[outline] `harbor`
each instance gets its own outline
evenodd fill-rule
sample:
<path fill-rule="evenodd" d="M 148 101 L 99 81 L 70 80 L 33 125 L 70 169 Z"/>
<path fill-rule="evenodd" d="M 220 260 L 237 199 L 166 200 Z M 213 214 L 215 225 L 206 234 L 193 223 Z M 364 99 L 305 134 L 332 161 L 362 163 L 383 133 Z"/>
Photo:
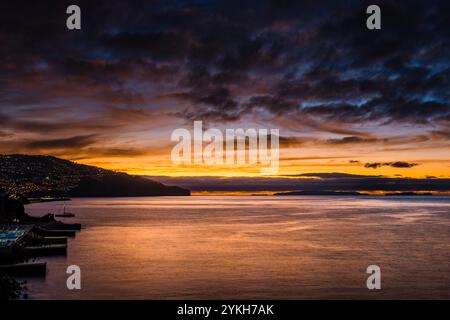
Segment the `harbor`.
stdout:
<path fill-rule="evenodd" d="M 0 277 L 3 278 L 7 277 L 16 281 L 21 278 L 40 277 L 45 278 L 48 272 L 47 267 L 46 257 L 62 256 L 67 256 L 68 238 L 74 238 L 81 229 L 81 225 L 76 223 L 65 223 L 55 219 L 55 214 L 49 213 L 41 217 L 32 217 L 25 213 L 23 201 L 9 197 L 0 191 Z M 35 261 L 39 258 L 39 262 Z"/>

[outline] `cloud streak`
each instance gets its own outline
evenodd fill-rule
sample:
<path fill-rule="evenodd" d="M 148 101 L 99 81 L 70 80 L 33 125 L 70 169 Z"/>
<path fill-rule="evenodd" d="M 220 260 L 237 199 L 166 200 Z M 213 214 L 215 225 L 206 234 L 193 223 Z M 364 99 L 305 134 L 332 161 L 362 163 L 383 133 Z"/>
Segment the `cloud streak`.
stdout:
<path fill-rule="evenodd" d="M 389 166 L 395 168 L 411 168 L 416 166 L 420 164 L 414 163 L 410 163 L 402 161 L 397 161 L 395 162 L 387 162 L 383 163 L 377 162 L 367 163 L 363 166 L 367 168 L 377 169 L 383 166 Z"/>

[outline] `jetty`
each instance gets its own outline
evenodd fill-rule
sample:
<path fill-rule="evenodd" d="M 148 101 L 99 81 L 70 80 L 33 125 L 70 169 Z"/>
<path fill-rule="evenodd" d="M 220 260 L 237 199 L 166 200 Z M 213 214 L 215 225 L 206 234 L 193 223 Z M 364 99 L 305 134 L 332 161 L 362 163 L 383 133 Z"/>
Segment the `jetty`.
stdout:
<path fill-rule="evenodd" d="M 15 224 L 0 224 L 0 273 L 6 275 L 17 277 L 45 277 L 47 270 L 47 262 L 31 263 L 27 263 L 28 260 L 40 257 L 53 256 L 63 256 L 67 255 L 68 243 L 68 237 L 74 237 L 81 228 L 81 224 L 66 224 L 58 221 L 40 222 L 35 221 L 31 223 Z"/>
<path fill-rule="evenodd" d="M 17 277 L 46 277 L 47 267 L 46 261 L 41 263 L 24 263 L 12 264 L 0 265 L 0 273 L 10 276 Z"/>
<path fill-rule="evenodd" d="M 57 244 L 55 245 L 50 245 L 32 246 L 28 246 L 24 248 L 24 255 L 28 257 L 52 256 L 59 255 L 66 255 L 67 253 L 67 245 L 65 244 Z"/>
<path fill-rule="evenodd" d="M 62 200 L 53 198 L 44 198 L 39 201 L 35 199 L 31 201 L 23 196 L 17 195 L 8 195 L 0 189 L 0 275 L 2 279 L 11 280 L 15 278 L 42 277 L 46 277 L 47 271 L 47 262 L 43 261 L 45 257 L 56 256 L 66 256 L 68 248 L 68 238 L 73 238 L 81 229 L 81 224 L 77 223 L 65 223 L 55 219 L 55 215 L 50 213 L 40 217 L 32 216 L 26 213 L 24 204 L 35 202 Z"/>

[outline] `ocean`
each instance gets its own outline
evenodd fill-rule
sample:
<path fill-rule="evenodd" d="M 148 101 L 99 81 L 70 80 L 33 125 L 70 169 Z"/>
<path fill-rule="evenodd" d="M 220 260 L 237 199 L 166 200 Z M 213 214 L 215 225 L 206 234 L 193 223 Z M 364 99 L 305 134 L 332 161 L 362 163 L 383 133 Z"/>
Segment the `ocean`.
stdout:
<path fill-rule="evenodd" d="M 77 199 L 67 202 L 67 210 L 77 216 L 63 221 L 81 223 L 84 227 L 69 243 L 67 257 L 54 257 L 40 259 L 49 263 L 46 279 L 27 279 L 28 299 L 335 299 L 450 298 L 450 197 L 438 196 L 427 197 L 303 196 L 193 196 L 186 197 L 106 198 Z M 50 202 L 27 205 L 25 210 L 34 216 L 62 211 L 62 202 Z M 370 264 L 381 268 L 381 290 L 368 290 L 366 283 L 369 274 L 365 272 Z M 67 290 L 66 281 L 69 276 L 66 271 L 71 264 L 81 268 L 81 290 Z"/>

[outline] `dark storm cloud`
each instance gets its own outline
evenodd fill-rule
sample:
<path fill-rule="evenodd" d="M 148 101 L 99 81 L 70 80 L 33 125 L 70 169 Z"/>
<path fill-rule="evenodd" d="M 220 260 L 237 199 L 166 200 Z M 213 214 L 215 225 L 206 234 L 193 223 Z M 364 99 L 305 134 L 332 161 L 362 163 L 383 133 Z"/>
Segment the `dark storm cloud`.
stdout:
<path fill-rule="evenodd" d="M 138 148 L 132 148 L 134 147 L 126 148 L 100 148 L 88 146 L 79 150 L 68 150 L 64 152 L 65 157 L 73 161 L 86 160 L 95 157 L 125 157 L 123 156 L 132 157 L 141 156 L 150 154 L 150 151 Z"/>
<path fill-rule="evenodd" d="M 66 120 L 62 121 L 56 113 L 50 113 L 47 115 L 48 119 L 35 119 L 27 117 L 22 117 L 18 118 L 12 117 L 0 112 L 0 124 L 3 128 L 7 128 L 19 132 L 42 134 L 55 133 L 59 133 L 69 131 L 98 131 L 111 130 L 116 127 L 106 123 L 101 123 L 97 121 L 88 121 Z M 36 114 L 32 110 L 29 115 Z M 64 110 L 61 106 L 58 110 Z M 42 109 L 40 115 L 42 118 Z"/>
<path fill-rule="evenodd" d="M 150 57 L 158 61 L 182 59 L 184 52 L 189 49 L 190 45 L 189 40 L 189 34 L 185 34 L 181 31 L 171 32 L 173 31 L 163 31 L 161 32 L 131 33 L 125 32 L 109 36 L 105 35 L 101 40 L 105 46 L 115 51 L 120 52 L 128 56 L 145 57 Z"/>
<path fill-rule="evenodd" d="M 15 106 L 47 107 L 56 100 L 63 99 L 79 111 L 80 117 L 96 108 L 112 108 L 138 110 L 158 99 L 176 100 L 176 110 L 170 110 L 171 115 L 189 120 L 208 120 L 218 122 L 236 122 L 249 115 L 258 120 L 281 119 L 284 124 L 306 124 L 321 131 L 336 132 L 344 125 L 349 132 L 354 124 L 424 125 L 437 132 L 448 131 L 450 109 L 450 2 L 442 0 L 397 2 L 377 1 L 382 9 L 382 30 L 370 31 L 365 28 L 366 9 L 370 1 L 168 1 L 48 1 L 17 1 L 3 1 L 0 7 L 0 106 L 9 110 L 6 122 L 16 130 L 43 132 L 60 130 L 61 124 L 41 120 L 35 123 L 19 118 Z M 79 4 L 82 9 L 82 30 L 73 32 L 65 28 L 65 9 L 70 4 Z M 327 143 L 337 145 L 375 142 L 377 138 L 346 132 L 344 137 L 329 139 Z M 116 125 L 111 116 L 107 126 Z M 93 119 L 92 127 L 102 119 Z M 431 139 L 443 136 L 436 133 Z"/>
<path fill-rule="evenodd" d="M 362 177 L 362 175 L 355 174 L 351 174 L 335 172 L 332 172 L 328 173 L 309 173 L 294 175 L 288 175 L 291 176 L 304 177 L 326 179 L 334 179 L 343 178 L 350 179 L 355 178 L 353 179 L 358 179 Z M 369 178 L 375 178 L 380 177 L 382 176 L 364 175 L 364 177 Z"/>
<path fill-rule="evenodd" d="M 280 136 L 279 139 L 279 143 L 280 147 L 285 148 L 302 146 L 302 145 L 313 142 L 312 139 L 303 138 L 297 137 L 290 137 Z"/>
<path fill-rule="evenodd" d="M 233 101 L 230 93 L 228 89 L 224 88 L 216 88 L 211 92 L 207 92 L 203 95 L 199 95 L 194 93 L 191 97 L 195 103 L 207 105 L 211 105 L 216 106 L 227 109 L 234 109 L 237 105 L 235 101 Z"/>
<path fill-rule="evenodd" d="M 7 132 L 1 131 L 0 132 L 0 138 L 8 138 L 13 136 L 13 134 Z"/>
<path fill-rule="evenodd" d="M 269 94 L 235 98 L 247 109 L 263 108 L 276 115 L 295 113 L 314 118 L 351 123 L 357 121 L 368 122 L 373 121 L 432 124 L 446 118 L 450 112 L 448 87 L 449 81 L 449 63 L 445 55 L 448 51 L 449 29 L 447 3 L 436 1 L 429 5 L 418 2 L 409 2 L 407 6 L 382 2 L 385 31 L 372 34 L 364 28 L 353 28 L 363 22 L 362 5 L 353 7 L 329 7 L 331 13 L 325 17 L 313 15 L 309 17 L 310 27 L 305 29 L 287 19 L 284 26 L 289 32 L 278 32 L 242 27 L 243 31 L 237 41 L 244 35 L 259 35 L 248 39 L 244 43 L 255 45 L 246 51 L 226 42 L 222 43 L 223 54 L 214 60 L 212 54 L 203 62 L 219 70 L 237 69 L 262 75 L 265 81 L 273 83 Z M 235 110 L 223 110 L 221 105 L 211 100 L 208 115 L 213 113 L 212 108 L 217 109 L 217 117 L 223 116 L 223 120 L 235 119 Z M 201 82 L 210 78 L 209 69 L 205 69 L 197 79 Z M 302 43 L 289 33 L 296 33 L 312 39 Z M 272 73 L 282 77 L 278 79 L 263 72 L 272 68 Z M 305 73 L 299 71 L 303 64 L 312 66 Z M 205 113 L 201 106 L 195 109 L 201 117 Z M 264 59 L 266 68 L 257 63 Z M 266 46 L 274 50 L 267 55 Z M 269 15 L 267 23 L 273 23 Z M 223 67 L 223 61 L 231 61 Z M 284 44 L 276 47 L 277 41 Z M 237 24 L 241 21 L 235 16 Z M 288 60 L 290 65 L 283 65 Z M 307 104 L 314 101 L 314 105 Z"/>
<path fill-rule="evenodd" d="M 92 144 L 96 141 L 96 137 L 93 135 L 85 135 L 83 136 L 77 136 L 61 139 L 41 140 L 29 142 L 25 144 L 25 148 L 31 150 L 41 150 L 62 149 L 83 148 Z"/>
<path fill-rule="evenodd" d="M 382 165 L 383 167 L 383 164 L 378 162 L 374 162 L 372 163 L 366 163 L 364 166 L 364 167 L 369 168 L 376 169 L 381 167 Z"/>
<path fill-rule="evenodd" d="M 369 138 L 364 138 L 353 136 L 349 136 L 339 139 L 331 139 L 327 140 L 328 143 L 337 145 L 344 144 L 364 143 L 369 143 L 377 141 L 375 140 L 377 139 Z"/>
<path fill-rule="evenodd" d="M 388 166 L 396 168 L 411 168 L 420 164 L 415 163 L 410 163 L 402 161 L 398 161 L 394 162 L 390 162 L 380 163 L 381 162 L 366 163 L 363 167 L 376 169 L 384 166 Z"/>
<path fill-rule="evenodd" d="M 399 161 L 395 162 L 388 163 L 389 166 L 396 168 L 409 168 L 419 165 L 416 163 L 411 163 Z"/>
<path fill-rule="evenodd" d="M 447 140 L 450 139 L 450 130 L 448 131 L 433 131 L 429 134 L 435 138 L 439 139 L 443 139 Z"/>

